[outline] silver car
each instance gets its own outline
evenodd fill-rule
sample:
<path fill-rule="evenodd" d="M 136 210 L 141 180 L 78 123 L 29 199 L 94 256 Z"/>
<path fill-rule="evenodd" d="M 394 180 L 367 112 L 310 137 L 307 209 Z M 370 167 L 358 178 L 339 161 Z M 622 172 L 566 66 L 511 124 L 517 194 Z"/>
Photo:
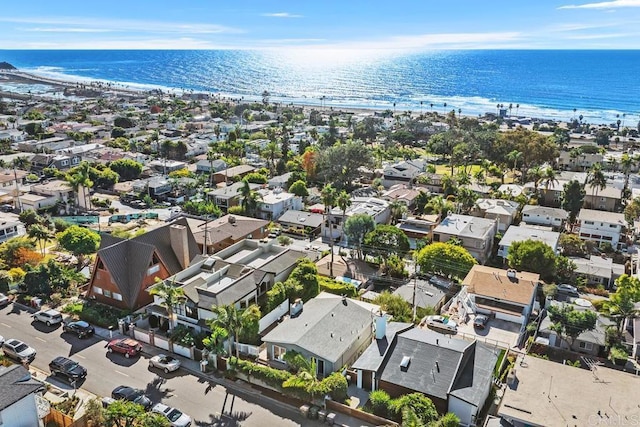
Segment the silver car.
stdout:
<path fill-rule="evenodd" d="M 15 339 L 9 339 L 2 344 L 2 349 L 5 355 L 6 356 L 13 359 L 18 361 L 31 363 L 35 359 L 36 355 L 36 350 L 32 348 L 23 342 L 19 340 Z"/>
<path fill-rule="evenodd" d="M 157 403 L 152 409 L 153 412 L 161 414 L 165 416 L 170 423 L 172 427 L 190 427 L 192 422 L 191 417 L 174 408 L 173 408 L 161 403 Z"/>
<path fill-rule="evenodd" d="M 149 359 L 149 368 L 157 368 L 162 369 L 166 373 L 172 372 L 178 370 L 181 364 L 179 360 L 167 355 L 163 354 L 159 354 Z"/>

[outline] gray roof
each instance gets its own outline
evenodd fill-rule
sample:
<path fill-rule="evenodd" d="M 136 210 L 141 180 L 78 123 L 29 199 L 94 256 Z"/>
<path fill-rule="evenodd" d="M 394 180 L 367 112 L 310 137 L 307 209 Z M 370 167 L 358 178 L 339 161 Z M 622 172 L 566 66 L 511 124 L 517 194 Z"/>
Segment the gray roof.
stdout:
<path fill-rule="evenodd" d="M 329 362 L 336 362 L 353 344 L 362 333 L 370 333 L 372 326 L 372 313 L 349 298 L 333 297 L 321 298 L 317 297 L 304 304 L 302 313 L 297 318 L 288 318 L 263 337 L 263 341 L 269 343 L 294 345 Z"/>
<path fill-rule="evenodd" d="M 526 213 L 544 216 L 548 216 L 551 218 L 557 218 L 566 219 L 568 216 L 568 212 L 562 209 L 542 206 L 538 205 L 524 205 L 522 209 L 522 214 Z"/>
<path fill-rule="evenodd" d="M 541 242 L 549 246 L 553 249 L 557 249 L 558 242 L 560 237 L 560 233 L 556 232 L 530 228 L 531 227 L 525 227 L 512 225 L 507 229 L 499 243 L 500 246 L 511 246 L 512 243 L 519 241 L 533 240 Z"/>
<path fill-rule="evenodd" d="M 431 330 L 419 329 L 412 329 L 398 335 L 382 368 L 380 376 L 381 380 L 445 400 L 452 394 L 459 398 L 476 406 L 481 406 L 484 402 L 480 401 L 487 391 L 491 381 L 499 350 L 489 348 L 477 342 L 470 343 L 460 339 L 451 338 Z M 408 369 L 402 369 L 400 364 L 405 356 L 411 357 Z"/>
<path fill-rule="evenodd" d="M 188 227 L 185 219 L 181 218 L 170 224 L 163 226 L 131 239 L 120 239 L 113 236 L 102 235 L 101 247 L 98 251 L 98 255 L 111 275 L 114 282 L 118 288 L 126 305 L 130 308 L 134 309 L 141 289 L 141 284 L 151 263 L 153 253 L 156 253 L 171 275 L 175 274 L 183 269 L 171 245 L 170 232 L 170 226 L 174 224 L 186 226 L 189 249 L 189 259 L 192 260 L 199 252 L 196 242 Z"/>
<path fill-rule="evenodd" d="M 381 365 L 387 352 L 397 333 L 403 332 L 413 327 L 414 325 L 410 323 L 396 322 L 387 322 L 385 337 L 381 339 L 376 339 L 362 354 L 352 365 L 352 369 L 357 369 L 377 372 Z"/>
<path fill-rule="evenodd" d="M 428 307 L 436 307 L 445 297 L 447 293 L 423 280 L 416 280 L 417 286 L 415 294 L 415 303 L 417 307 L 425 308 Z M 413 302 L 414 292 L 414 283 L 412 280 L 411 282 L 396 289 L 393 293 L 402 297 L 403 299 L 411 304 Z"/>
<path fill-rule="evenodd" d="M 42 382 L 32 379 L 30 372 L 21 365 L 13 365 L 9 367 L 0 367 L 0 412 L 11 406 L 25 397 L 44 389 L 44 386 Z"/>
<path fill-rule="evenodd" d="M 477 239 L 481 239 L 489 232 L 494 229 L 497 220 L 474 217 L 466 215 L 454 214 L 450 214 L 434 229 L 434 233 L 444 233 L 455 236 L 464 237 L 468 237 Z"/>
<path fill-rule="evenodd" d="M 324 217 L 322 214 L 313 213 L 304 211 L 292 210 L 287 210 L 277 221 L 278 223 L 297 224 L 295 225 L 306 226 L 316 228 L 322 224 Z"/>
<path fill-rule="evenodd" d="M 579 213 L 578 218 L 581 221 L 591 221 L 611 224 L 615 224 L 619 225 L 623 227 L 627 225 L 624 215 L 625 214 L 596 210 L 582 208 Z"/>
<path fill-rule="evenodd" d="M 296 264 L 298 260 L 307 257 L 307 254 L 303 252 L 291 249 L 289 249 L 284 251 L 278 255 L 272 260 L 260 266 L 260 270 L 276 274 L 276 275 L 290 268 Z"/>

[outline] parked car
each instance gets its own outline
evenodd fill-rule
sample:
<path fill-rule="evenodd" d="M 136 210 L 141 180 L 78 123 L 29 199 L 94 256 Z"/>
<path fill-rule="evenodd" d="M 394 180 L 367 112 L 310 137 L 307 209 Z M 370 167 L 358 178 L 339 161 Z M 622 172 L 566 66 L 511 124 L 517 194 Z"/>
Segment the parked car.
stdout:
<path fill-rule="evenodd" d="M 49 368 L 53 376 L 61 376 L 66 378 L 70 382 L 74 382 L 85 378 L 87 374 L 87 370 L 78 363 L 66 357 L 60 356 L 52 360 L 49 364 Z"/>
<path fill-rule="evenodd" d="M 4 204 L 0 205 L 0 210 L 3 212 L 13 212 L 14 210 L 14 206 L 10 204 Z"/>
<path fill-rule="evenodd" d="M 148 411 L 152 407 L 152 403 L 150 399 L 145 395 L 143 390 L 137 389 L 127 386 L 122 385 L 117 387 L 112 391 L 111 396 L 113 399 L 120 400 L 124 400 L 136 403 L 144 407 L 144 409 Z"/>
<path fill-rule="evenodd" d="M 44 310 L 36 313 L 31 316 L 36 320 L 44 323 L 49 326 L 62 323 L 63 319 L 61 313 L 55 310 L 50 309 L 48 310 Z"/>
<path fill-rule="evenodd" d="M 103 408 L 106 408 L 116 401 L 116 400 L 110 397 L 103 397 L 101 400 Z"/>
<path fill-rule="evenodd" d="M 4 337 L 0 335 L 0 348 L 4 342 Z"/>
<path fill-rule="evenodd" d="M 183 413 L 177 409 L 171 407 L 161 403 L 157 403 L 152 409 L 153 412 L 159 413 L 163 415 L 167 418 L 170 423 L 172 427 L 190 427 L 192 422 L 191 417 Z"/>
<path fill-rule="evenodd" d="M 137 341 L 132 339 L 126 338 L 120 339 L 115 339 L 111 341 L 107 344 L 107 351 L 110 353 L 114 352 L 122 354 L 127 358 L 138 355 L 142 349 L 141 344 Z"/>
<path fill-rule="evenodd" d="M 85 321 L 74 321 L 76 322 L 71 322 L 63 325 L 63 332 L 72 333 L 76 335 L 80 338 L 84 338 L 95 333 L 94 327 Z"/>
<path fill-rule="evenodd" d="M 177 359 L 163 354 L 159 354 L 149 359 L 149 368 L 157 368 L 161 369 L 166 373 L 175 371 L 180 368 L 181 362 Z"/>
<path fill-rule="evenodd" d="M 570 296 L 579 297 L 579 293 L 576 287 L 566 284 L 561 284 L 557 286 L 557 288 L 558 292 L 566 294 Z"/>
<path fill-rule="evenodd" d="M 9 339 L 2 344 L 2 349 L 5 355 L 10 358 L 23 362 L 25 361 L 31 363 L 35 359 L 36 355 L 36 350 L 19 340 L 15 339 Z"/>
<path fill-rule="evenodd" d="M 5 294 L 1 293 L 0 294 L 0 307 L 5 307 L 9 305 L 10 301 L 8 297 Z"/>
<path fill-rule="evenodd" d="M 437 315 L 432 315 L 426 317 L 426 325 L 430 328 L 436 330 L 440 332 L 453 333 L 453 334 L 457 333 L 457 324 L 452 320 L 449 317 Z"/>
<path fill-rule="evenodd" d="M 489 319 L 486 315 L 481 314 L 477 314 L 474 319 L 473 326 L 477 329 L 485 329 Z"/>

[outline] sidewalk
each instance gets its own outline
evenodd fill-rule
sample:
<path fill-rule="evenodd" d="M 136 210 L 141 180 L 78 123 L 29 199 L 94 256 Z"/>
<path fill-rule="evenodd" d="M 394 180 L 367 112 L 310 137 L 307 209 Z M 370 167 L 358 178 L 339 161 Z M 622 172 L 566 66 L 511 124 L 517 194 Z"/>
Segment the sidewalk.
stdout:
<path fill-rule="evenodd" d="M 171 353 L 171 356 L 181 361 L 181 367 L 186 371 L 195 376 L 215 383 L 226 388 L 236 394 L 245 395 L 249 396 L 262 406 L 266 408 L 276 406 L 297 416 L 293 418 L 300 418 L 299 408 L 290 405 L 276 398 L 268 396 L 241 380 L 233 381 L 216 374 L 216 372 L 210 372 L 204 373 L 200 371 L 200 362 Z M 352 427 L 371 427 L 371 425 L 356 418 L 340 413 L 336 413 L 335 422 L 335 426 Z M 107 340 L 128 337 L 130 336 L 121 334 L 118 330 L 110 331 L 95 325 L 95 335 Z M 152 357 L 158 354 L 170 352 L 141 342 L 143 348 L 142 352 L 145 356 Z M 322 425 L 320 421 L 308 421 L 317 425 Z"/>

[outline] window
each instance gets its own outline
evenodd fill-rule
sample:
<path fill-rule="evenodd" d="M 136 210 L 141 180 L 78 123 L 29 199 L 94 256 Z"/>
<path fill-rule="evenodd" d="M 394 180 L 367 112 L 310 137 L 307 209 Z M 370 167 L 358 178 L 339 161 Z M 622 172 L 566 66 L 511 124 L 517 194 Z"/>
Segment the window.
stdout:
<path fill-rule="evenodd" d="M 594 222 L 592 221 L 584 221 L 585 224 L 590 225 L 594 225 Z"/>
<path fill-rule="evenodd" d="M 612 228 L 616 228 L 619 227 L 615 224 L 610 224 L 609 227 Z"/>
<path fill-rule="evenodd" d="M 157 264 L 151 267 L 147 270 L 147 275 L 151 275 L 158 272 L 160 270 L 160 266 L 161 265 Z"/>
<path fill-rule="evenodd" d="M 592 343 L 588 342 L 581 342 L 583 341 L 579 342 L 579 348 L 585 350 L 592 350 L 593 346 Z"/>
<path fill-rule="evenodd" d="M 93 292 L 99 295 L 103 295 L 103 291 L 102 288 L 94 286 L 93 288 Z"/>
<path fill-rule="evenodd" d="M 104 296 L 110 298 L 112 297 L 111 291 L 107 290 L 104 290 Z"/>
<path fill-rule="evenodd" d="M 69 160 L 62 160 L 61 163 L 62 166 L 66 166 L 69 165 Z"/>
<path fill-rule="evenodd" d="M 286 349 L 282 347 L 275 345 L 273 345 L 273 357 L 275 360 L 279 360 L 282 361 L 283 359 L 284 354 L 286 353 Z"/>
<path fill-rule="evenodd" d="M 122 301 L 122 295 L 118 293 L 114 292 L 112 295 L 113 299 L 117 300 L 118 301 Z"/>

